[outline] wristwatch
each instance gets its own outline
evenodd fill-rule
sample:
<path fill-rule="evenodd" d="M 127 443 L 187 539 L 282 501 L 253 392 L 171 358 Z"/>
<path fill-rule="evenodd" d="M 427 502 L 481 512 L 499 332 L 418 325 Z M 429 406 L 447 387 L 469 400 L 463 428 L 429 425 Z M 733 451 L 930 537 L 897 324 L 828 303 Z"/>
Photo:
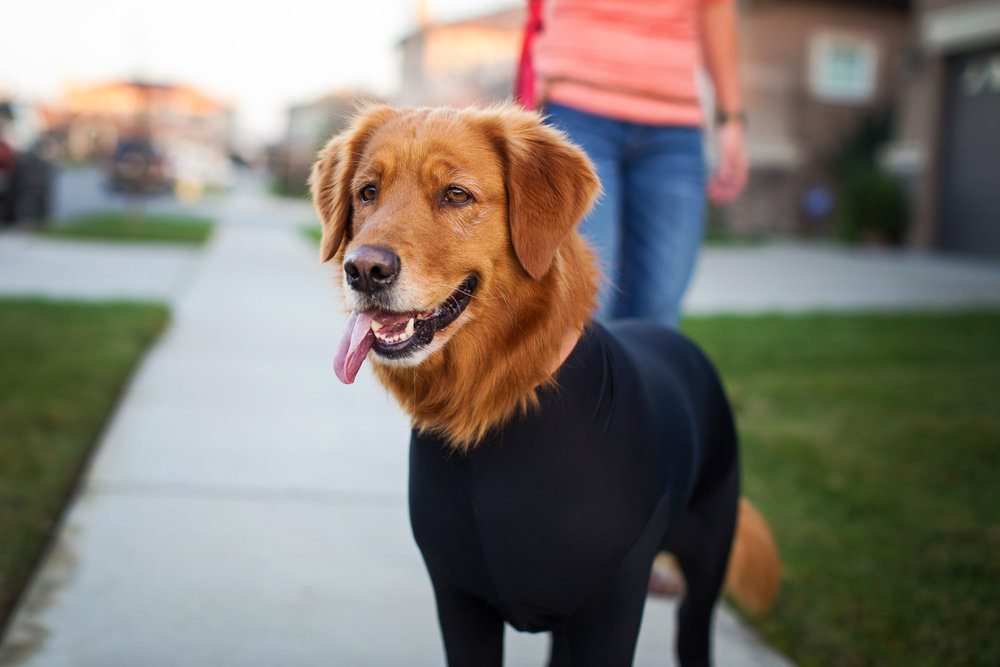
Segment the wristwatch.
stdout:
<path fill-rule="evenodd" d="M 727 111 L 717 108 L 715 116 L 716 125 L 724 125 L 731 122 L 738 123 L 746 127 L 747 125 L 747 115 L 745 110 Z"/>

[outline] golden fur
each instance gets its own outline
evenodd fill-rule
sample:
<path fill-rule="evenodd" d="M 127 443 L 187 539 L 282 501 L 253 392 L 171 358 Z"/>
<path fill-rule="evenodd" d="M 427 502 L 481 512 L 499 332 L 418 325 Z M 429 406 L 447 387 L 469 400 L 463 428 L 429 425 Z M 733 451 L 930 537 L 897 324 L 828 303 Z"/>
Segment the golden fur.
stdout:
<path fill-rule="evenodd" d="M 780 588 L 781 574 L 781 560 L 769 526 L 753 505 L 745 498 L 740 499 L 737 523 L 725 583 L 725 590 L 744 610 L 757 615 L 767 612 L 773 604 Z"/>
<path fill-rule="evenodd" d="M 435 307 L 473 271 L 481 282 L 463 316 L 435 335 L 431 354 L 415 365 L 385 364 L 371 353 L 375 374 L 412 418 L 415 427 L 439 433 L 458 450 L 466 450 L 516 412 L 536 405 L 536 389 L 550 381 L 567 337 L 581 331 L 595 311 L 599 275 L 594 256 L 575 228 L 599 192 L 599 181 L 587 156 L 556 130 L 542 124 L 539 115 L 509 105 L 484 109 L 393 109 L 376 105 L 362 110 L 349 129 L 333 138 L 320 153 L 309 182 L 322 223 L 321 260 L 342 262 L 346 253 L 363 244 L 391 247 L 400 257 L 402 269 L 397 287 L 409 300 L 404 310 L 421 311 Z M 766 524 L 744 501 L 729 578 L 735 598 L 750 610 L 764 610 L 776 594 L 780 564 Z M 439 192 L 458 181 L 474 195 L 471 205 L 456 208 L 439 205 Z M 357 192 L 368 183 L 379 184 L 378 206 L 362 205 Z"/>
<path fill-rule="evenodd" d="M 321 259 L 341 261 L 348 249 L 366 244 L 390 246 L 400 255 L 406 283 L 422 296 L 411 305 L 413 310 L 432 308 L 450 294 L 472 270 L 480 275 L 480 284 L 465 314 L 435 337 L 448 343 L 418 366 L 386 365 L 374 360 L 374 371 L 420 428 L 439 432 L 458 449 L 468 448 L 512 414 L 535 403 L 535 389 L 550 379 L 552 361 L 558 356 L 565 331 L 580 331 L 595 310 L 598 273 L 591 252 L 574 228 L 596 197 L 600 184 L 586 155 L 555 130 L 540 123 L 537 115 L 508 107 L 479 110 L 424 109 L 397 111 L 380 106 L 364 110 L 350 130 L 334 137 L 321 153 L 310 178 L 315 202 L 323 221 Z M 457 211 L 436 208 L 433 195 L 457 176 L 464 176 L 478 202 Z M 353 205 L 355 189 L 372 173 L 380 178 L 382 205 L 375 211 Z"/>

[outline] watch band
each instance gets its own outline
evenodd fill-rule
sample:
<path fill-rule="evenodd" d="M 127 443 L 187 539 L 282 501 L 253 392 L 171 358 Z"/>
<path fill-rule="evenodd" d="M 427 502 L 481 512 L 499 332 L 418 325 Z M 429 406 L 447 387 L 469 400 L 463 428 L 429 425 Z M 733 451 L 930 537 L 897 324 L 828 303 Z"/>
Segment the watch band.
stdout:
<path fill-rule="evenodd" d="M 738 123 L 746 127 L 747 123 L 747 115 L 745 110 L 727 111 L 717 108 L 715 116 L 716 125 L 724 125 L 733 122 Z"/>

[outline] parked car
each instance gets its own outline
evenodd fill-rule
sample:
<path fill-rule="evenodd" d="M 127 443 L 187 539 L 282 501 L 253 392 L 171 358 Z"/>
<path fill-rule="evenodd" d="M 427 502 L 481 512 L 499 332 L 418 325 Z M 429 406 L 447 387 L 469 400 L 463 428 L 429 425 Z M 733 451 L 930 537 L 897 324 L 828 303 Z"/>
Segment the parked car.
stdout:
<path fill-rule="evenodd" d="M 135 193 L 161 192 L 170 189 L 172 185 L 172 174 L 170 164 L 164 155 L 148 138 L 122 138 L 117 144 L 108 167 L 108 181 L 111 188 L 116 191 Z"/>
<path fill-rule="evenodd" d="M 0 224 L 28 220 L 38 221 L 46 219 L 50 215 L 54 175 L 53 165 L 45 156 L 45 135 L 38 115 L 30 107 L 7 100 L 0 100 Z"/>

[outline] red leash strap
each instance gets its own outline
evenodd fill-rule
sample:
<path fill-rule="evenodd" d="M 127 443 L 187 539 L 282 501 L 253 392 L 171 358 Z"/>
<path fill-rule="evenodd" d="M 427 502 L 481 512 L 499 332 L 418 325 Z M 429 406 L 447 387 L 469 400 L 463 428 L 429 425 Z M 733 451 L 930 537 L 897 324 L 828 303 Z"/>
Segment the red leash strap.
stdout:
<path fill-rule="evenodd" d="M 515 87 L 515 99 L 525 108 L 530 110 L 536 108 L 535 71 L 532 56 L 532 49 L 535 37 L 542 29 L 542 0 L 528 0 L 528 14 L 517 72 Z"/>

